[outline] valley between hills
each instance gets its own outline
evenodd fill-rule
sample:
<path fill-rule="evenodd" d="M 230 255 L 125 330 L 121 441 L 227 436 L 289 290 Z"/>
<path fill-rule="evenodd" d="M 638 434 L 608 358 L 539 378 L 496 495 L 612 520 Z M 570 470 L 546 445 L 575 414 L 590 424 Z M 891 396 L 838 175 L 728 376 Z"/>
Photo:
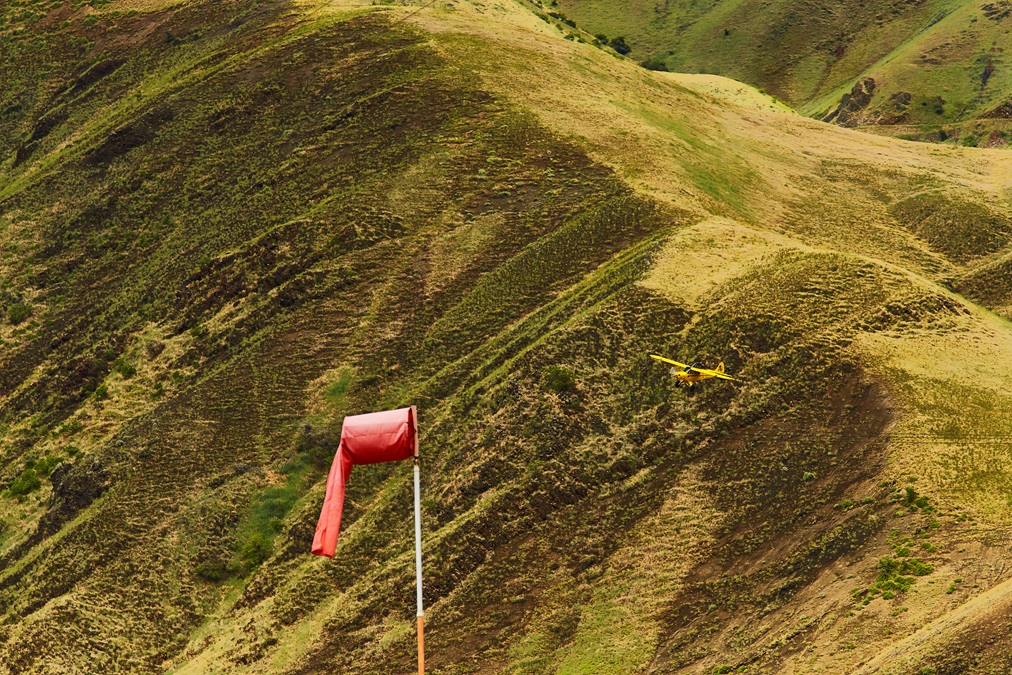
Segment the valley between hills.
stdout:
<path fill-rule="evenodd" d="M 308 553 L 344 415 L 418 404 L 421 432 L 427 666 L 430 673 L 789 673 L 941 675 L 1009 672 L 1012 650 L 1012 150 L 914 141 L 822 121 L 819 113 L 867 73 L 865 65 L 797 98 L 743 73 L 668 72 L 646 68 L 597 39 L 590 18 L 528 0 L 441 0 L 424 6 L 317 0 L 124 0 L 15 1 L 0 10 L 0 673 L 416 673 L 410 467 L 399 462 L 358 467 L 349 482 L 342 533 L 333 561 Z M 649 353 L 725 367 L 742 381 L 682 390 Z M 944 124 L 971 125 L 984 118 L 969 112 Z"/>

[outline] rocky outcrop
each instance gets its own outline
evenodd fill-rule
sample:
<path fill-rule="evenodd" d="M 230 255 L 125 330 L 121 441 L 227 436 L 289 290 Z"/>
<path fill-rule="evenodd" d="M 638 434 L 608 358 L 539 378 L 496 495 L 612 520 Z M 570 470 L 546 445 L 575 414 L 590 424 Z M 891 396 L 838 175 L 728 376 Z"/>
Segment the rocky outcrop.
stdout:
<path fill-rule="evenodd" d="M 858 125 L 861 114 L 871 102 L 876 86 L 875 80 L 869 76 L 856 83 L 850 92 L 843 95 L 837 108 L 822 120 L 826 122 L 832 122 L 842 126 L 851 127 Z"/>
<path fill-rule="evenodd" d="M 87 507 L 107 490 L 111 483 L 109 474 L 103 463 L 96 458 L 90 458 L 75 464 L 64 462 L 55 467 L 50 477 L 53 488 L 50 510 L 40 519 L 39 532 L 46 536 L 57 531 L 63 523 L 67 522 L 83 509 Z"/>
<path fill-rule="evenodd" d="M 999 104 L 982 116 L 985 119 L 1012 119 L 1012 98 Z"/>
<path fill-rule="evenodd" d="M 913 98 L 911 93 L 904 91 L 894 92 L 884 101 L 870 109 L 870 105 L 877 87 L 874 78 L 868 77 L 856 83 L 850 92 L 842 97 L 837 108 L 822 120 L 846 127 L 853 127 L 873 124 L 890 125 L 907 123 L 908 110 Z"/>

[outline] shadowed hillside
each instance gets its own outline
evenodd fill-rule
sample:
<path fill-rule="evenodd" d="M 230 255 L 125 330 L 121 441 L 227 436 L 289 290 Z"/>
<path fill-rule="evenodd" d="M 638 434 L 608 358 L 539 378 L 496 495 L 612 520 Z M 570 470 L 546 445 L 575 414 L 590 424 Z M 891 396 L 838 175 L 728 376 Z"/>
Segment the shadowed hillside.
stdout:
<path fill-rule="evenodd" d="M 923 672 L 1010 667 L 1006 632 L 995 620 L 1012 601 L 1005 559 L 1012 520 L 1008 460 L 1010 302 L 1002 274 L 1012 248 L 1012 156 L 1002 151 L 930 147 L 862 134 L 797 116 L 749 88 L 720 78 L 651 72 L 583 41 L 580 32 L 540 11 L 507 2 L 443 3 L 425 9 L 318 2 L 123 2 L 19 5 L 2 9 L 5 69 L 0 70 L 0 487 L 0 673 L 131 672 L 414 673 L 413 569 L 408 466 L 359 466 L 351 479 L 337 557 L 316 559 L 308 551 L 344 414 L 419 404 L 422 434 L 428 661 L 433 673 Z M 648 353 L 726 365 L 742 382 L 684 393 Z"/>

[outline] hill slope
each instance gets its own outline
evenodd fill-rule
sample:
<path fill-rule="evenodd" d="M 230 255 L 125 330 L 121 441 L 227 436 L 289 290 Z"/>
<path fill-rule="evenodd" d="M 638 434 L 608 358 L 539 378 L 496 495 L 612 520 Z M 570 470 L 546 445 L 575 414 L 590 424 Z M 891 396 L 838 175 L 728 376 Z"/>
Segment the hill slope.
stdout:
<path fill-rule="evenodd" d="M 338 554 L 332 562 L 307 553 L 342 415 L 417 402 L 423 424 L 425 548 L 431 672 L 659 673 L 746 666 L 750 672 L 944 672 L 1009 667 L 1008 633 L 992 620 L 1011 601 L 1003 559 L 1010 531 L 1007 457 L 1012 293 L 1002 282 L 1010 254 L 1012 157 L 1004 152 L 935 148 L 858 134 L 785 112 L 757 93 L 719 80 L 646 71 L 579 40 L 566 25 L 511 3 L 454 3 L 427 9 L 238 0 L 187 4 L 124 2 L 7 14 L 4 95 L 0 238 L 5 317 L 0 352 L 3 469 L 0 663 L 6 672 L 413 672 L 413 591 L 407 466 L 356 468 Z M 646 353 L 723 361 L 744 383 L 685 395 Z"/>
<path fill-rule="evenodd" d="M 741 1 L 713 3 L 682 1 L 615 3 L 610 0 L 559 0 L 559 9 L 591 33 L 625 37 L 635 59 L 664 63 L 670 70 L 721 74 L 762 87 L 808 114 L 844 125 L 912 125 L 904 132 L 914 133 L 927 124 L 937 133 L 939 126 L 979 119 L 979 125 L 965 129 L 962 144 L 996 142 L 1007 132 L 1012 83 L 1006 51 L 1012 26 L 1012 6 L 1005 2 L 934 0 L 853 2 Z"/>

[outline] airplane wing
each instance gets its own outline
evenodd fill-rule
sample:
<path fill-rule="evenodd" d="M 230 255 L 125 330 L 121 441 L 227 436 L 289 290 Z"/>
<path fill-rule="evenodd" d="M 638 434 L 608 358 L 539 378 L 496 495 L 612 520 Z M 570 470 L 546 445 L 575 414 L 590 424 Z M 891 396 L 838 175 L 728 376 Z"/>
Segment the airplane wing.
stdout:
<path fill-rule="evenodd" d="M 661 356 L 655 355 L 649 355 L 653 358 L 660 361 L 674 365 L 680 368 L 687 369 L 692 368 L 689 365 L 672 360 Z M 692 370 L 698 370 L 697 368 Z"/>
<path fill-rule="evenodd" d="M 708 376 L 723 379 L 736 381 L 736 379 L 723 373 L 713 370 L 706 369 L 694 368 L 695 371 Z"/>

